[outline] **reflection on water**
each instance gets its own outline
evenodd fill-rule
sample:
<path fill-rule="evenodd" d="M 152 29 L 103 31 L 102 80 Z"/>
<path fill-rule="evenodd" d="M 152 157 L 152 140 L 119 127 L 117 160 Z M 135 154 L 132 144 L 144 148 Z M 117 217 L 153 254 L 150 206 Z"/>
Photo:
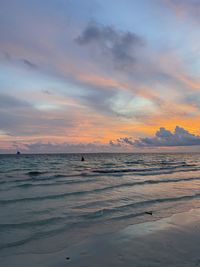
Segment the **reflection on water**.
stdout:
<path fill-rule="evenodd" d="M 0 250 L 27 244 L 35 240 L 42 240 L 47 237 L 55 237 L 63 234 L 66 238 L 69 234 L 71 239 L 76 239 L 83 228 L 85 232 L 95 229 L 101 232 L 108 231 L 114 227 L 121 227 L 125 225 L 157 219 L 198 206 L 200 202 L 200 154 L 84 154 L 85 161 L 81 161 L 81 154 L 65 154 L 63 155 L 0 155 Z M 148 215 L 144 211 L 153 211 L 153 216 Z"/>

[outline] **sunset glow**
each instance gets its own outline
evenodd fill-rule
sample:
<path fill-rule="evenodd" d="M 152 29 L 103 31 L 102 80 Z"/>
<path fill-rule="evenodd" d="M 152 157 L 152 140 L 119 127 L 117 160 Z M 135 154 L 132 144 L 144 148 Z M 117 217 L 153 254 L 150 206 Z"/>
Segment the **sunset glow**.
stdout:
<path fill-rule="evenodd" d="M 0 136 L 0 153 L 7 153 L 14 152 L 18 149 L 28 153 L 37 152 L 94 152 L 101 151 L 110 152 L 137 151 L 183 151 L 179 144 L 184 144 L 186 151 L 199 151 L 200 121 L 200 39 L 199 31 L 200 17 L 200 2 L 193 0 L 154 0 L 150 1 L 142 0 L 131 1 L 69 0 L 29 0 L 2 0 L 0 11 Z M 141 147 L 118 141 L 127 138 L 134 141 L 154 137 L 156 132 L 162 127 L 173 133 L 177 125 L 189 133 L 185 140 L 185 134 L 179 136 L 184 139 L 183 143 L 170 145 L 166 142 L 164 147 L 147 146 L 143 143 Z"/>

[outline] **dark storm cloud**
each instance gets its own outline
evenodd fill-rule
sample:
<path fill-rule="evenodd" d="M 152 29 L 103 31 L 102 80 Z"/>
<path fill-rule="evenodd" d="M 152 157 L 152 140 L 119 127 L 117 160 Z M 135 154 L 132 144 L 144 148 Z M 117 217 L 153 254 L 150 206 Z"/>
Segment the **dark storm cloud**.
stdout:
<path fill-rule="evenodd" d="M 144 45 L 143 39 L 134 33 L 130 32 L 126 32 L 118 31 L 113 27 L 109 26 L 103 26 L 99 24 L 95 23 L 89 23 L 85 29 L 81 34 L 76 40 L 77 43 L 82 46 L 94 45 L 100 50 L 102 54 L 106 56 L 110 56 L 114 62 L 116 67 L 120 67 L 121 68 L 132 65 L 136 61 L 135 54 L 135 49 L 139 47 Z"/>
<path fill-rule="evenodd" d="M 182 127 L 176 126 L 174 132 L 172 132 L 162 127 L 156 132 L 155 136 L 151 138 L 147 137 L 145 138 L 141 138 L 137 140 L 134 140 L 130 138 L 121 138 L 117 140 L 118 143 L 122 143 L 130 145 L 137 147 L 162 147 L 189 146 L 193 146 L 200 145 L 200 136 L 196 135 L 190 133 Z"/>

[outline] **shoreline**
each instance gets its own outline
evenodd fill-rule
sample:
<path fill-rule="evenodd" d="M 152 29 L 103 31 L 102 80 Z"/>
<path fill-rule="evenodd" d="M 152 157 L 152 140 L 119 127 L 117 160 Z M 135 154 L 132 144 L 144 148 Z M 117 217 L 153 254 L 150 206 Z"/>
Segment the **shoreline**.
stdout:
<path fill-rule="evenodd" d="M 186 267 L 200 266 L 200 257 L 199 253 L 200 241 L 200 209 L 194 209 L 187 212 L 178 213 L 166 218 L 155 221 L 146 222 L 127 226 L 123 229 L 109 234 L 97 234 L 84 239 L 80 242 L 56 252 L 37 253 L 31 252 L 31 243 L 29 249 L 30 253 L 19 253 L 19 251 L 15 254 L 0 257 L 0 262 L 2 267 L 7 266 L 12 267 L 23 267 L 27 266 L 32 267 L 40 266 L 57 267 L 67 266 L 78 267 L 98 267 L 103 266 L 108 267 L 112 266 L 139 267 L 173 266 L 177 267 L 188 266 Z"/>

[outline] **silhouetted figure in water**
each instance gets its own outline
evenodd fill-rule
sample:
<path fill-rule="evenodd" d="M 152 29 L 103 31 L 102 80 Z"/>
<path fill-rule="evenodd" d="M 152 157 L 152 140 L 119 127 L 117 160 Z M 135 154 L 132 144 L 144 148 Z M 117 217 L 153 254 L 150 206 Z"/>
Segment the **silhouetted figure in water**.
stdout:
<path fill-rule="evenodd" d="M 81 161 L 85 161 L 84 157 L 82 155 Z"/>
<path fill-rule="evenodd" d="M 21 154 L 20 151 L 16 151 L 18 152 L 15 154 L 20 155 Z"/>

